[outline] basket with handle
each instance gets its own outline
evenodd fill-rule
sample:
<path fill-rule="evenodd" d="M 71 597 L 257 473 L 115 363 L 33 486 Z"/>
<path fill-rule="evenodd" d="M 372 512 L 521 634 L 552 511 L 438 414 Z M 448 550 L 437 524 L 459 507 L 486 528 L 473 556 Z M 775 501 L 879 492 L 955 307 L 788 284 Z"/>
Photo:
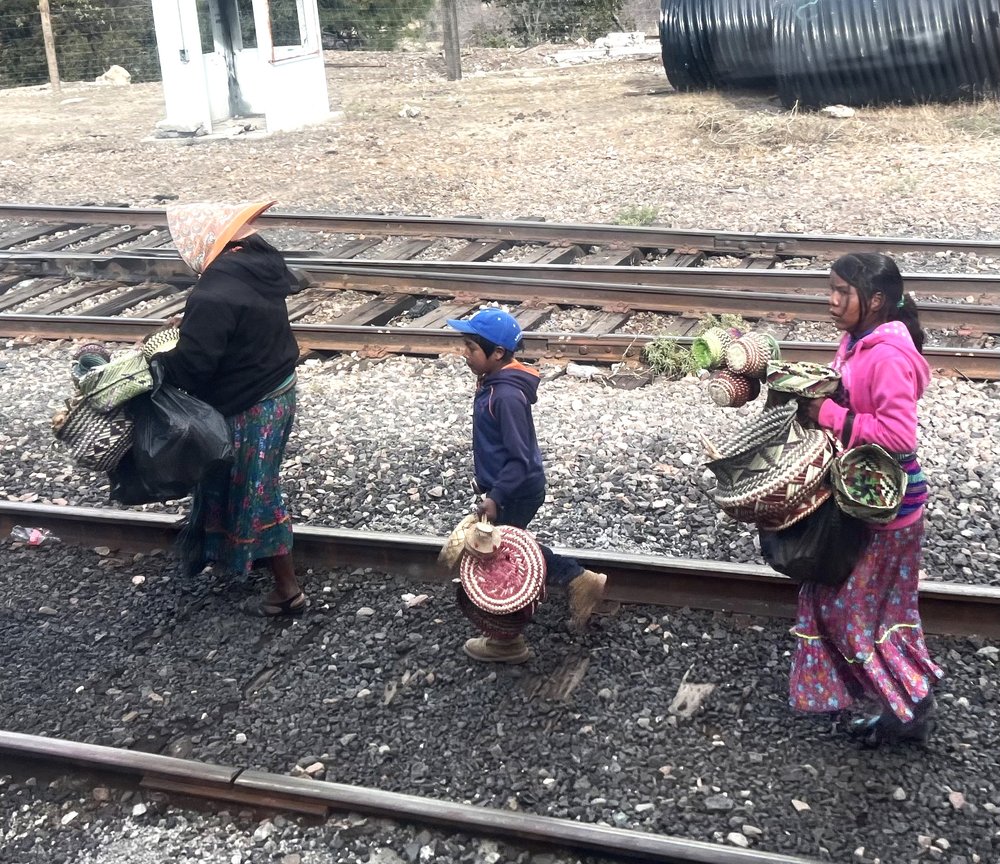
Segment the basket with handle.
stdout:
<path fill-rule="evenodd" d="M 54 437 L 67 446 L 74 461 L 81 466 L 101 471 L 112 471 L 131 447 L 133 436 L 133 424 L 121 407 L 108 412 L 97 411 L 84 397 L 77 396 L 67 402 L 67 410 L 59 412 L 53 417 L 52 426 Z"/>
<path fill-rule="evenodd" d="M 902 504 L 908 481 L 908 475 L 894 456 L 877 444 L 863 444 L 847 450 L 838 456 L 831 468 L 831 476 L 835 501 L 842 511 L 861 520 L 878 524 L 885 524 L 895 519 Z"/>
<path fill-rule="evenodd" d="M 112 412 L 127 401 L 152 389 L 153 382 L 147 359 L 140 351 L 129 351 L 111 362 L 97 367 L 82 377 L 78 383 L 79 391 L 94 410 L 101 412 Z"/>

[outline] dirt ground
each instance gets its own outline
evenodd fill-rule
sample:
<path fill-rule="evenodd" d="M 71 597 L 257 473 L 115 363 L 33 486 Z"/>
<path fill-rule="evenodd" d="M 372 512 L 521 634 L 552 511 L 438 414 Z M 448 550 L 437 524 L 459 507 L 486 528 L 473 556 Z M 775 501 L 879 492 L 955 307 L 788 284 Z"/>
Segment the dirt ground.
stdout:
<path fill-rule="evenodd" d="M 526 50 L 473 49 L 463 54 L 463 81 L 447 82 L 439 53 L 328 53 L 330 106 L 342 114 L 321 125 L 255 140 L 239 137 L 218 141 L 149 141 L 164 109 L 158 83 L 120 87 L 67 83 L 55 97 L 46 87 L 0 91 L 0 201 L 49 204 L 114 203 L 155 206 L 166 200 L 276 198 L 281 209 L 543 218 L 570 221 L 613 221 L 640 213 L 670 227 L 730 230 L 772 230 L 1000 238 L 1000 110 L 996 102 L 859 111 L 850 119 L 784 112 L 767 96 L 671 92 L 658 56 L 565 66 L 554 63 L 552 46 Z"/>

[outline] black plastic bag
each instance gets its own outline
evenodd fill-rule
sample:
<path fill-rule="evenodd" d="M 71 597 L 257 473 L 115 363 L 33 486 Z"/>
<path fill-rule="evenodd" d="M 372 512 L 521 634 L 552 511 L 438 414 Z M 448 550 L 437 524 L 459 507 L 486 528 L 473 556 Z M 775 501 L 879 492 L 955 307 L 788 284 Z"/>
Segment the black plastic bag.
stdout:
<path fill-rule="evenodd" d="M 192 491 L 209 471 L 217 471 L 233 461 L 233 453 L 230 432 L 225 419 L 215 408 L 183 391 L 162 381 L 162 370 L 155 361 L 151 365 L 154 383 L 153 390 L 126 403 L 126 408 L 134 423 L 134 435 L 131 449 L 109 475 L 111 483 L 110 499 L 129 505 L 166 501 L 184 497 Z"/>
<path fill-rule="evenodd" d="M 767 565 L 798 582 L 814 582 L 827 585 L 840 585 L 847 579 L 866 548 L 868 541 L 868 528 L 864 522 L 842 512 L 831 497 L 813 513 L 786 529 L 779 531 L 759 530 L 761 551 Z"/>

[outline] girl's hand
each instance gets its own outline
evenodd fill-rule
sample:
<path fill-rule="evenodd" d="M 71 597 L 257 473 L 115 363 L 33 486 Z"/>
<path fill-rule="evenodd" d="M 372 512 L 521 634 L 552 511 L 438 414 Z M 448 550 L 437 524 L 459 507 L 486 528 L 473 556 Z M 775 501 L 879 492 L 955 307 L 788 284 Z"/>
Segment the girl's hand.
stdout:
<path fill-rule="evenodd" d="M 818 427 L 820 412 L 823 404 L 826 400 L 826 397 L 820 398 L 805 399 L 800 403 L 798 411 L 798 418 L 801 423 L 814 427 Z"/>

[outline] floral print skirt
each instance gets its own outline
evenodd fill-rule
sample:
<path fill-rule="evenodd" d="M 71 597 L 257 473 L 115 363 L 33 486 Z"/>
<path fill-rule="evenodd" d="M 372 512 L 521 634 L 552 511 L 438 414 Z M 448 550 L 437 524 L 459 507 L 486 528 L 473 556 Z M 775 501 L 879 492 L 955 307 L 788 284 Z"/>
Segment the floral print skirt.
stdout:
<path fill-rule="evenodd" d="M 918 584 L 924 523 L 920 522 L 896 530 L 872 531 L 869 545 L 848 579 L 841 586 L 828 586 L 812 583 L 803 584 L 799 594 L 797 621 L 791 632 L 797 639 L 790 680 L 790 705 L 803 712 L 831 712 L 849 708 L 858 698 L 869 698 L 889 707 L 903 723 L 913 720 L 913 705 L 928 695 L 934 682 L 943 677 L 943 672 L 931 659 L 925 644 L 918 608 Z"/>
<path fill-rule="evenodd" d="M 193 568 L 211 562 L 233 573 L 249 574 L 255 560 L 288 554 L 292 548 L 292 524 L 281 495 L 279 471 L 295 415 L 296 397 L 294 387 L 281 395 L 258 403 L 241 413 L 227 418 L 232 436 L 235 459 L 228 474 L 205 479 L 195 492 L 189 525 L 198 536 L 197 552 L 192 553 L 188 542 L 188 559 Z"/>

